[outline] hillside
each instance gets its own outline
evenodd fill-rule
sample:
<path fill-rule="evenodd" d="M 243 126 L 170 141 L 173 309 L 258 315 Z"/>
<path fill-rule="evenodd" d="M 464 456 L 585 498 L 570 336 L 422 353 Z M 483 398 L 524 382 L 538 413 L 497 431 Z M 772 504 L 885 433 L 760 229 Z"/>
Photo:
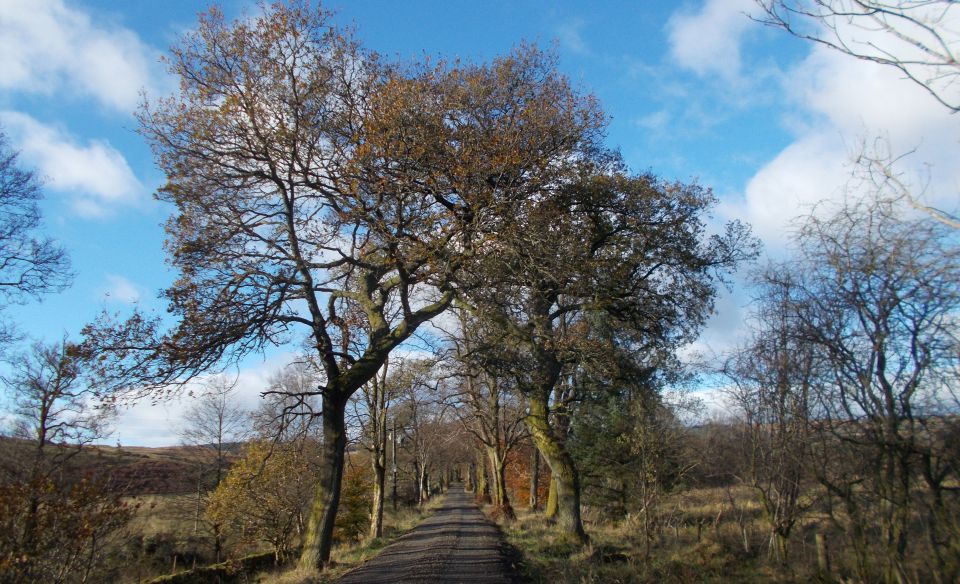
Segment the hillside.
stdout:
<path fill-rule="evenodd" d="M 182 494 L 196 491 L 198 468 L 202 466 L 209 468 L 215 456 L 213 448 L 198 446 L 142 447 L 119 447 L 98 445 L 86 447 L 70 459 L 66 466 L 68 475 L 76 477 L 85 476 L 94 476 L 107 479 L 111 488 L 128 495 L 161 494 Z M 5 462 L 4 467 L 14 467 L 17 460 L 22 460 L 30 455 L 31 443 L 13 438 L 0 438 L 0 456 Z M 231 456 L 240 450 L 240 444 L 232 444 L 227 447 Z"/>

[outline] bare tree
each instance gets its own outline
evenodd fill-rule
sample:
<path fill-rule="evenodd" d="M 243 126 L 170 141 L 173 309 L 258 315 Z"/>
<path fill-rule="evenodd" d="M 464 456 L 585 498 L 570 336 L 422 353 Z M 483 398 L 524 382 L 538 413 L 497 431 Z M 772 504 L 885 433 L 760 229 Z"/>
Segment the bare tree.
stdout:
<path fill-rule="evenodd" d="M 450 443 L 459 436 L 445 402 L 445 388 L 439 378 L 436 361 L 431 359 L 407 359 L 404 364 L 405 372 L 396 385 L 397 397 L 393 414 L 397 421 L 399 430 L 402 434 L 402 448 L 410 453 L 413 462 L 418 504 L 424 505 L 433 493 L 433 475 L 444 461 L 444 453 L 449 447 Z"/>
<path fill-rule="evenodd" d="M 1 381 L 13 399 L 17 418 L 16 434 L 28 443 L 31 451 L 18 465 L 8 466 L 9 476 L 0 476 L 0 562 L 3 582 L 83 582 L 95 577 L 102 561 L 105 538 L 129 519 L 130 511 L 117 493 L 106 491 L 104 477 L 85 477 L 67 465 L 87 444 L 105 435 L 105 427 L 113 410 L 96 402 L 96 389 L 85 383 L 71 344 L 66 339 L 52 344 L 35 343 L 31 351 L 15 357 L 10 361 L 10 371 Z"/>
<path fill-rule="evenodd" d="M 937 101 L 952 112 L 960 111 L 960 99 L 956 85 L 960 71 L 957 55 L 956 1 L 947 0 L 755 0 L 764 13 L 758 20 L 763 23 L 780 28 L 800 38 L 811 41 L 855 58 L 895 68 L 907 79 L 924 89 Z"/>
<path fill-rule="evenodd" d="M 227 466 L 228 447 L 244 440 L 248 433 L 249 412 L 235 402 L 236 380 L 231 380 L 222 374 L 205 380 L 202 392 L 197 401 L 183 415 L 181 436 L 184 443 L 203 450 L 212 450 L 214 457 L 211 465 L 205 456 L 198 459 L 197 478 L 197 496 L 195 508 L 195 534 L 199 531 L 205 500 L 223 479 Z M 214 541 L 214 560 L 220 562 L 222 549 L 222 525 L 214 523 L 210 526 Z"/>
<path fill-rule="evenodd" d="M 359 411 L 357 415 L 363 432 L 362 442 L 371 455 L 371 464 L 374 472 L 373 487 L 371 494 L 372 508 L 370 520 L 369 537 L 374 539 L 382 536 L 387 460 L 388 421 L 392 403 L 397 395 L 399 385 L 404 383 L 404 359 L 391 358 L 383 365 L 378 373 L 362 387 L 355 401 Z M 391 360 L 395 364 L 391 368 Z"/>
<path fill-rule="evenodd" d="M 740 433 L 739 443 L 744 453 L 744 474 L 740 478 L 756 492 L 770 526 L 770 553 L 779 563 L 787 562 L 788 543 L 792 530 L 812 502 L 808 487 L 810 468 L 812 422 L 815 415 L 813 394 L 818 381 L 816 351 L 798 334 L 789 296 L 784 295 L 788 287 L 762 288 L 755 317 L 756 325 L 751 338 L 726 361 L 724 373 L 734 383 L 730 395 L 734 406 L 743 418 L 735 426 Z"/>
<path fill-rule="evenodd" d="M 496 348 L 507 340 L 495 331 L 484 330 L 482 323 L 469 317 L 464 310 L 459 310 L 459 331 L 448 335 L 453 345 L 454 370 L 459 387 L 447 397 L 464 429 L 476 438 L 486 451 L 493 481 L 492 497 L 495 513 L 512 520 L 516 517 L 506 489 L 506 469 L 509 455 L 520 442 L 529 436 L 524 424 L 525 412 L 522 397 L 511 384 L 511 370 L 499 361 L 502 355 Z"/>
<path fill-rule="evenodd" d="M 317 420 L 321 406 L 315 391 L 321 382 L 319 372 L 310 359 L 304 358 L 295 360 L 270 376 L 267 389 L 261 393 L 263 401 L 256 411 L 252 413 L 253 429 L 262 439 L 277 442 L 290 442 L 315 437 L 319 430 Z"/>
<path fill-rule="evenodd" d="M 933 99 L 953 113 L 960 111 L 960 93 L 957 88 L 960 80 L 960 63 L 957 58 L 957 51 L 960 46 L 960 31 L 955 24 L 958 16 L 957 1 L 948 0 L 754 0 L 763 11 L 758 21 L 784 30 L 793 35 L 858 59 L 897 69 L 908 80 L 925 90 Z M 864 147 L 857 161 L 867 170 L 879 190 L 890 190 L 933 218 L 955 228 L 960 228 L 960 219 L 955 214 L 926 204 L 897 170 L 897 164 L 905 155 L 893 155 L 886 151 L 872 152 Z"/>
<path fill-rule="evenodd" d="M 53 344 L 34 343 L 30 351 L 18 355 L 10 359 L 10 372 L 0 378 L 12 398 L 17 419 L 16 435 L 29 440 L 34 446 L 30 475 L 30 480 L 45 479 L 84 446 L 105 435 L 106 425 L 114 414 L 109 405 L 98 403 L 96 389 L 85 382 L 81 375 L 80 363 L 74 354 L 75 346 L 65 339 Z"/>
<path fill-rule="evenodd" d="M 923 200 L 926 187 L 920 188 L 918 192 L 904 172 L 899 169 L 903 160 L 914 153 L 910 152 L 895 157 L 891 152 L 890 143 L 885 139 L 877 138 L 871 148 L 864 144 L 856 161 L 858 168 L 857 174 L 862 174 L 869 183 L 870 190 L 890 199 L 901 199 L 917 210 L 927 214 L 936 220 L 952 228 L 960 229 L 960 218 L 955 214 L 927 204 Z"/>
<path fill-rule="evenodd" d="M 801 341 L 815 350 L 820 368 L 815 399 L 818 455 L 814 456 L 816 477 L 832 496 L 843 502 L 857 554 L 860 578 L 873 578 L 866 548 L 871 527 L 879 523 L 886 580 L 906 578 L 905 564 L 917 542 L 911 542 L 911 521 L 918 510 L 914 493 L 919 478 L 918 464 L 939 442 L 928 440 L 930 422 L 940 414 L 956 411 L 957 402 L 952 393 L 960 357 L 955 324 L 960 313 L 960 253 L 953 231 L 939 223 L 911 218 L 900 201 L 870 197 L 848 200 L 826 215 L 808 216 L 797 237 L 798 257 L 789 265 L 776 265 L 765 274 L 766 284 L 781 288 L 777 295 L 787 301 Z M 932 548 L 939 577 L 948 581 L 956 576 L 943 573 L 949 563 L 940 547 Z M 952 505 L 957 501 L 941 500 L 938 504 Z M 943 525 L 931 524 L 928 529 L 939 530 Z"/>
<path fill-rule="evenodd" d="M 41 224 L 41 216 L 38 203 L 42 197 L 40 181 L 35 173 L 22 167 L 19 162 L 17 153 L 10 148 L 7 136 L 0 127 L 0 309 L 10 304 L 18 304 L 47 293 L 61 291 L 71 283 L 72 276 L 66 252 L 52 239 L 40 236 L 36 233 Z M 5 321 L 0 324 L 0 348 L 9 343 L 16 335 L 13 325 Z"/>

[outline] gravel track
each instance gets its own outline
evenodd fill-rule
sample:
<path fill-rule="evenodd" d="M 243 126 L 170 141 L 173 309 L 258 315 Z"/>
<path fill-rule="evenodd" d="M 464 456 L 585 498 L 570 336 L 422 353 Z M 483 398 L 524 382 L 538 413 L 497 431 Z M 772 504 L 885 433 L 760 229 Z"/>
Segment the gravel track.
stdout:
<path fill-rule="evenodd" d="M 509 561 L 503 552 L 503 542 L 498 529 L 488 521 L 461 485 L 453 485 L 438 509 L 412 531 L 385 548 L 375 557 L 336 581 L 340 584 L 382 584 L 405 583 L 471 584 L 510 584 L 516 581 L 511 571 Z"/>

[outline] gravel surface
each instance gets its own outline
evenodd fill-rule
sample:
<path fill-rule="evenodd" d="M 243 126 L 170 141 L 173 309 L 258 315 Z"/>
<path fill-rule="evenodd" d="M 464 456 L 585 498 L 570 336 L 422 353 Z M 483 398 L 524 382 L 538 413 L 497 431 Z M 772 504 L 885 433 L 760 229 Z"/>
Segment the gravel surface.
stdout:
<path fill-rule="evenodd" d="M 516 581 L 510 571 L 510 564 L 503 552 L 503 543 L 498 529 L 489 522 L 461 486 L 453 485 L 438 509 L 411 532 L 385 548 L 375 557 L 338 580 L 338 584 L 381 584 L 404 583 L 470 584 L 510 584 Z"/>

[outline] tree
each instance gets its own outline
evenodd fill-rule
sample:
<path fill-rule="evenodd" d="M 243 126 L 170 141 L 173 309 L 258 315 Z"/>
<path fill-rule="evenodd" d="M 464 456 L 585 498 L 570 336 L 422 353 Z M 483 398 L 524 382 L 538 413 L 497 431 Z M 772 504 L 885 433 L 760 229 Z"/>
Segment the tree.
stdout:
<path fill-rule="evenodd" d="M 514 213 L 520 219 L 491 243 L 498 253 L 483 256 L 474 271 L 482 284 L 469 289 L 468 301 L 474 314 L 495 326 L 510 340 L 503 345 L 514 348 L 513 373 L 530 409 L 525 421 L 556 482 L 557 522 L 563 531 L 580 540 L 586 540 L 580 515 L 580 487 L 576 465 L 564 443 L 567 417 L 560 416 L 576 396 L 580 370 L 592 366 L 597 377 L 617 375 L 623 365 L 642 363 L 693 339 L 711 311 L 717 278 L 756 253 L 756 243 L 739 223 L 728 224 L 725 234 L 705 237 L 702 216 L 713 202 L 710 192 L 696 185 L 669 184 L 651 175 L 633 176 L 626 172 L 615 153 L 583 162 L 580 174 L 520 206 Z"/>
<path fill-rule="evenodd" d="M 497 349 L 503 338 L 494 331 L 483 330 L 482 323 L 470 318 L 463 310 L 459 310 L 459 332 L 447 334 L 454 346 L 452 367 L 459 382 L 459 388 L 447 398 L 465 430 L 476 438 L 485 451 L 492 471 L 494 514 L 510 519 L 516 517 L 508 496 L 506 485 L 506 469 L 510 454 L 520 442 L 528 437 L 524 424 L 525 415 L 522 398 L 510 385 L 510 369 L 498 360 L 503 356 Z"/>
<path fill-rule="evenodd" d="M 887 140 L 877 138 L 872 149 L 864 145 L 856 159 L 858 168 L 855 174 L 861 175 L 868 181 L 870 190 L 886 198 L 903 200 L 916 209 L 927 214 L 936 220 L 952 228 L 960 229 L 960 217 L 938 208 L 925 204 L 920 196 L 914 193 L 909 181 L 902 171 L 898 170 L 899 163 L 911 153 L 896 157 L 890 153 L 890 146 Z"/>
<path fill-rule="evenodd" d="M 740 478 L 756 492 L 770 526 L 770 554 L 779 562 L 787 562 L 788 542 L 792 529 L 812 502 L 805 492 L 810 473 L 811 439 L 812 427 L 816 412 L 814 405 L 815 386 L 820 378 L 819 359 L 811 344 L 804 342 L 796 329 L 797 323 L 791 311 L 790 298 L 782 294 L 789 290 L 788 286 L 762 288 L 755 314 L 756 326 L 750 339 L 727 360 L 723 371 L 733 383 L 731 394 L 733 405 L 742 417 L 735 426 L 739 432 L 739 443 L 744 455 L 744 472 Z"/>
<path fill-rule="evenodd" d="M 278 563 L 284 559 L 290 550 L 294 537 L 306 531 L 306 517 L 313 491 L 313 475 L 315 467 L 310 460 L 312 453 L 295 443 L 272 443 L 268 441 L 255 441 L 250 443 L 211 496 L 206 512 L 209 520 L 239 534 L 244 540 L 267 543 L 272 546 Z"/>
<path fill-rule="evenodd" d="M 262 392 L 261 404 L 252 416 L 253 428 L 260 437 L 279 442 L 303 441 L 307 439 L 319 439 L 318 413 L 321 407 L 315 391 L 320 384 L 320 377 L 316 367 L 306 358 L 295 360 L 271 376 L 268 381 L 268 388 Z"/>
<path fill-rule="evenodd" d="M 8 467 L 9 475 L 0 478 L 0 582 L 84 582 L 102 568 L 104 540 L 129 520 L 132 512 L 117 493 L 108 491 L 103 477 L 90 477 L 71 469 L 67 464 L 87 444 L 104 435 L 104 425 L 112 413 L 108 408 L 98 407 L 94 400 L 94 390 L 82 380 L 79 364 L 67 340 L 51 344 L 35 343 L 30 352 L 19 355 L 11 360 L 9 373 L 1 380 L 13 399 L 17 418 L 16 434 L 30 450 L 17 465 Z"/>
<path fill-rule="evenodd" d="M 402 382 L 397 387 L 398 395 L 394 413 L 400 427 L 403 448 L 411 453 L 414 465 L 417 489 L 417 502 L 422 507 L 432 495 L 430 478 L 450 440 L 450 423 L 444 403 L 444 396 L 439 394 L 440 385 L 435 376 L 436 362 L 428 359 L 408 360 Z"/>
<path fill-rule="evenodd" d="M 67 254 L 54 240 L 35 234 L 42 223 L 38 202 L 42 197 L 40 181 L 35 173 L 20 166 L 17 153 L 10 148 L 7 136 L 0 127 L 0 309 L 11 304 L 19 304 L 48 293 L 61 291 L 69 285 L 72 279 Z M 0 325 L 0 347 L 9 344 L 16 334 L 12 324 L 3 321 Z"/>
<path fill-rule="evenodd" d="M 107 488 L 104 482 L 96 477 L 87 476 L 68 482 L 46 480 L 38 482 L 0 482 L 0 584 L 32 584 L 38 582 L 57 584 L 114 581 L 122 575 L 110 563 L 111 539 L 120 539 L 124 527 L 132 517 L 134 509 L 118 493 Z M 34 530 L 29 541 L 22 539 L 28 529 Z M 35 511 L 27 511 L 33 502 L 40 502 Z"/>
<path fill-rule="evenodd" d="M 214 458 L 211 465 L 204 457 L 198 461 L 197 492 L 194 533 L 198 532 L 205 495 L 217 487 L 222 480 L 227 468 L 227 455 L 230 444 L 242 441 L 247 434 L 248 412 L 234 402 L 234 392 L 236 385 L 223 376 L 215 376 L 205 381 L 203 391 L 198 400 L 184 414 L 181 435 L 185 443 L 200 449 L 213 450 Z M 213 523 L 210 527 L 213 533 L 215 562 L 219 562 L 222 550 L 221 526 Z"/>
<path fill-rule="evenodd" d="M 895 68 L 907 79 L 921 87 L 937 101 L 952 112 L 960 111 L 960 98 L 954 86 L 960 74 L 960 67 L 956 55 L 956 32 L 953 28 L 956 4 L 953 0 L 755 0 L 764 13 L 758 21 L 782 29 L 796 36 L 856 58 Z"/>
<path fill-rule="evenodd" d="M 172 51 L 171 70 L 182 80 L 178 95 L 151 103 L 140 112 L 141 127 L 168 179 L 158 196 L 178 209 L 168 223 L 168 252 L 181 277 L 165 294 L 177 326 L 164 335 L 160 321 L 137 314 L 119 326 L 107 319 L 86 329 L 89 351 L 105 348 L 111 357 L 99 367 L 123 385 L 158 391 L 264 347 L 287 342 L 299 330 L 323 375 L 313 394 L 321 396 L 324 460 L 300 564 L 319 568 L 328 560 L 343 471 L 346 440 L 344 414 L 349 398 L 375 375 L 390 353 L 424 323 L 447 309 L 455 294 L 455 277 L 466 258 L 510 216 L 499 212 L 505 202 L 530 197 L 595 144 L 603 122 L 591 99 L 577 96 L 541 52 L 526 47 L 489 65 L 389 66 L 330 24 L 329 14 L 298 1 L 268 6 L 256 19 L 228 23 L 214 10 Z"/>
<path fill-rule="evenodd" d="M 388 430 L 387 425 L 392 403 L 396 396 L 398 383 L 403 383 L 398 379 L 403 376 L 404 360 L 399 360 L 395 365 L 396 369 L 391 372 L 390 361 L 384 363 L 380 370 L 361 390 L 363 412 L 358 414 L 364 434 L 363 441 L 371 456 L 371 464 L 373 472 L 373 482 L 371 492 L 372 511 L 370 516 L 369 537 L 373 539 L 382 537 L 386 471 L 387 467 L 387 442 Z"/>
<path fill-rule="evenodd" d="M 953 0 L 754 0 L 764 13 L 757 20 L 764 24 L 782 29 L 793 35 L 858 59 L 897 69 L 905 78 L 923 89 L 937 102 L 953 113 L 960 111 L 960 94 L 956 89 L 960 68 L 956 52 L 959 38 L 954 23 L 957 13 L 957 3 Z M 906 184 L 896 170 L 899 157 L 884 153 L 872 153 L 864 149 L 858 159 L 880 189 L 891 189 L 912 205 L 951 227 L 960 228 L 960 219 L 954 214 L 924 204 Z"/>
<path fill-rule="evenodd" d="M 910 524 L 917 509 L 916 486 L 929 475 L 917 471 L 922 460 L 945 457 L 940 440 L 930 438 L 944 428 L 942 415 L 955 412 L 958 401 L 953 393 L 960 354 L 955 325 L 960 309 L 960 252 L 953 231 L 942 224 L 913 217 L 900 201 L 878 197 L 850 198 L 828 212 L 807 217 L 797 236 L 797 257 L 788 264 L 774 265 L 764 276 L 765 285 L 777 288 L 776 297 L 786 301 L 799 343 L 810 345 L 822 374 L 817 377 L 814 405 L 816 411 L 814 469 L 817 480 L 844 506 L 857 555 L 860 578 L 874 578 L 865 547 L 872 526 L 879 524 L 885 562 L 884 579 L 904 578 L 905 563 L 911 552 Z M 944 493 L 935 482 L 923 485 L 935 496 L 925 504 L 940 508 L 930 518 L 949 516 L 944 506 L 956 505 L 956 501 L 935 497 Z M 940 580 L 951 580 L 957 575 L 946 573 L 950 550 L 932 545 Z M 935 520 L 927 526 L 940 540 L 945 525 Z"/>
<path fill-rule="evenodd" d="M 681 484 L 694 466 L 689 440 L 680 420 L 681 413 L 694 409 L 697 403 L 678 393 L 668 398 L 665 391 L 668 387 L 678 387 L 683 380 L 678 362 L 667 355 L 663 362 L 647 362 L 645 367 L 631 366 L 613 381 L 582 372 L 578 400 L 571 405 L 568 446 L 581 471 L 585 503 L 616 520 L 629 516 L 637 517 L 643 538 L 645 555 L 648 560 L 658 529 L 662 527 L 661 502 L 663 495 Z"/>

